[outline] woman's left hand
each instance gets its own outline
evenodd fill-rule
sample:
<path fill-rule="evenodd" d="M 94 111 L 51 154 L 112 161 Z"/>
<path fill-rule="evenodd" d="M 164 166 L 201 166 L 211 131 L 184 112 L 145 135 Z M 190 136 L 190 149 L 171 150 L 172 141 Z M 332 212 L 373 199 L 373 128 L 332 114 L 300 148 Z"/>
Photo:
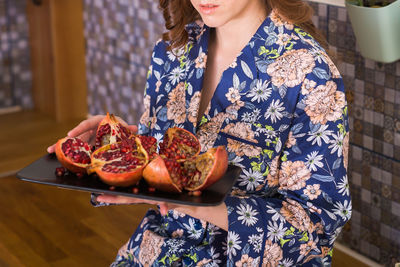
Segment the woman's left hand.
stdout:
<path fill-rule="evenodd" d="M 225 203 L 223 203 L 217 206 L 210 206 L 205 207 L 197 206 L 182 205 L 165 202 L 161 202 L 150 200 L 127 197 L 114 195 L 109 195 L 105 194 L 97 196 L 97 201 L 101 202 L 117 204 L 144 204 L 159 205 L 161 215 L 166 215 L 169 210 L 175 210 L 201 220 L 207 221 L 225 230 L 228 230 L 228 220 L 227 209 Z"/>

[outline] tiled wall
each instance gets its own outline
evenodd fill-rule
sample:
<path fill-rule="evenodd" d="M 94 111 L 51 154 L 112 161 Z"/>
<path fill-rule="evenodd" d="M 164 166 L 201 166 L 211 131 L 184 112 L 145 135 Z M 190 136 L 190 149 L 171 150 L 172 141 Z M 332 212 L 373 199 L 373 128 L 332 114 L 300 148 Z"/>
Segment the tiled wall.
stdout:
<path fill-rule="evenodd" d="M 142 101 L 148 67 L 153 46 L 164 30 L 163 18 L 158 8 L 158 1 L 150 0 L 84 0 L 84 9 L 85 31 L 87 52 L 86 59 L 87 63 L 88 97 L 89 114 L 102 114 L 107 111 L 121 116 L 131 123 L 136 123 L 143 109 Z"/>
<path fill-rule="evenodd" d="M 351 221 L 345 228 L 340 239 L 342 243 L 380 263 L 390 266 L 400 261 L 400 61 L 389 64 L 383 64 L 365 59 L 357 52 L 355 38 L 345 8 L 312 3 L 315 12 L 314 21 L 327 37 L 328 41 L 337 54 L 339 68 L 345 81 L 349 108 L 351 130 L 350 141 L 351 145 L 349 161 L 349 180 L 353 203 L 353 213 Z"/>
<path fill-rule="evenodd" d="M 26 13 L 26 0 L 0 0 L 0 108 L 8 107 L 18 105 L 24 108 L 31 108 L 33 104 L 31 93 L 32 83 L 29 47 L 28 44 L 28 27 Z"/>
<path fill-rule="evenodd" d="M 389 64 L 381 64 L 362 58 L 356 50 L 356 44 L 353 32 L 344 7 L 331 6 L 324 4 L 310 3 L 315 10 L 314 21 L 320 30 L 324 33 L 337 55 L 339 67 L 346 83 L 350 114 L 351 140 L 349 179 L 354 208 L 352 220 L 346 226 L 340 239 L 342 243 L 376 261 L 389 265 L 396 260 L 400 262 L 400 62 Z M 116 113 L 132 123 L 136 123 L 142 109 L 142 96 L 151 49 L 163 30 L 163 19 L 157 8 L 157 0 L 85 0 L 85 32 L 87 39 L 87 57 L 89 92 L 88 102 L 91 115 L 108 111 Z"/>

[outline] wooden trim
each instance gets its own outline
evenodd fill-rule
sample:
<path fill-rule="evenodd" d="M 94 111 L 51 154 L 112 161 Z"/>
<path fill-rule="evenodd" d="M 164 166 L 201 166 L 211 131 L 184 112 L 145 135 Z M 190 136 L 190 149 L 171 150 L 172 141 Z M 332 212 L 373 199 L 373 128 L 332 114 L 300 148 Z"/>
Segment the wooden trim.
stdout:
<path fill-rule="evenodd" d="M 383 267 L 383 265 L 379 264 L 372 260 L 343 245 L 337 242 L 335 242 L 334 248 L 333 252 L 332 267 L 355 267 L 353 266 L 362 267 Z"/>
<path fill-rule="evenodd" d="M 83 20 L 83 4 L 81 0 L 43 0 L 40 6 L 34 5 L 32 1 L 28 1 L 27 9 L 30 28 L 31 56 L 32 63 L 34 103 L 37 110 L 53 117 L 58 121 L 66 121 L 74 119 L 85 118 L 87 114 L 87 90 L 85 60 L 85 46 Z"/>

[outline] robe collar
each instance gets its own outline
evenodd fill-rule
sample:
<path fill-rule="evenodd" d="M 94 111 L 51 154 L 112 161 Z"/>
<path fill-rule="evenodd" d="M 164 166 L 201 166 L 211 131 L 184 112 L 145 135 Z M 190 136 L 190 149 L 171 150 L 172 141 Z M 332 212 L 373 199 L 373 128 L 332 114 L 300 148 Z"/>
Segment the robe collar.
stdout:
<path fill-rule="evenodd" d="M 257 67 L 255 58 L 259 53 L 258 49 L 265 44 L 265 40 L 269 37 L 264 28 L 274 24 L 271 19 L 272 11 L 262 23 L 250 40 L 237 56 L 232 64 L 224 70 L 210 103 L 210 108 L 207 107 L 205 116 L 211 118 L 220 112 L 224 112 L 233 103 L 226 98 L 229 93 L 230 88 L 238 87 L 238 83 L 234 81 L 237 75 L 239 81 L 239 88 L 241 93 L 247 92 L 253 80 L 259 78 L 259 71 Z M 203 23 L 193 23 L 189 28 L 189 42 L 192 46 L 188 53 L 188 58 L 194 60 L 199 57 L 202 52 L 208 55 L 208 47 L 211 28 Z M 204 75 L 205 69 L 199 70 L 193 62 L 186 70 L 186 81 L 192 85 L 193 94 L 186 94 L 186 110 L 188 110 L 191 99 L 196 92 L 200 92 L 203 87 Z M 186 122 L 192 125 L 190 125 L 194 133 L 196 130 L 196 123 Z M 196 110 L 198 111 L 198 106 Z"/>

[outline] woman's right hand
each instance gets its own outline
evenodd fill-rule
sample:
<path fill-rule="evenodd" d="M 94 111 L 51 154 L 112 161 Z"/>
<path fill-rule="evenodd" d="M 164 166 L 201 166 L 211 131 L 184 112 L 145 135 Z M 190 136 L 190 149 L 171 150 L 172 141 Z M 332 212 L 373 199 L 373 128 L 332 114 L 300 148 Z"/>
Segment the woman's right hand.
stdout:
<path fill-rule="evenodd" d="M 104 119 L 105 115 L 95 115 L 81 122 L 74 128 L 68 132 L 67 136 L 70 137 L 77 137 L 81 139 L 81 140 L 90 144 L 94 144 L 97 128 L 100 122 Z M 129 128 L 133 133 L 137 133 L 137 126 L 133 125 L 127 125 L 127 123 L 120 118 L 118 116 L 117 118 L 121 123 Z M 50 153 L 54 153 L 55 151 L 55 143 L 47 148 L 47 152 Z"/>

